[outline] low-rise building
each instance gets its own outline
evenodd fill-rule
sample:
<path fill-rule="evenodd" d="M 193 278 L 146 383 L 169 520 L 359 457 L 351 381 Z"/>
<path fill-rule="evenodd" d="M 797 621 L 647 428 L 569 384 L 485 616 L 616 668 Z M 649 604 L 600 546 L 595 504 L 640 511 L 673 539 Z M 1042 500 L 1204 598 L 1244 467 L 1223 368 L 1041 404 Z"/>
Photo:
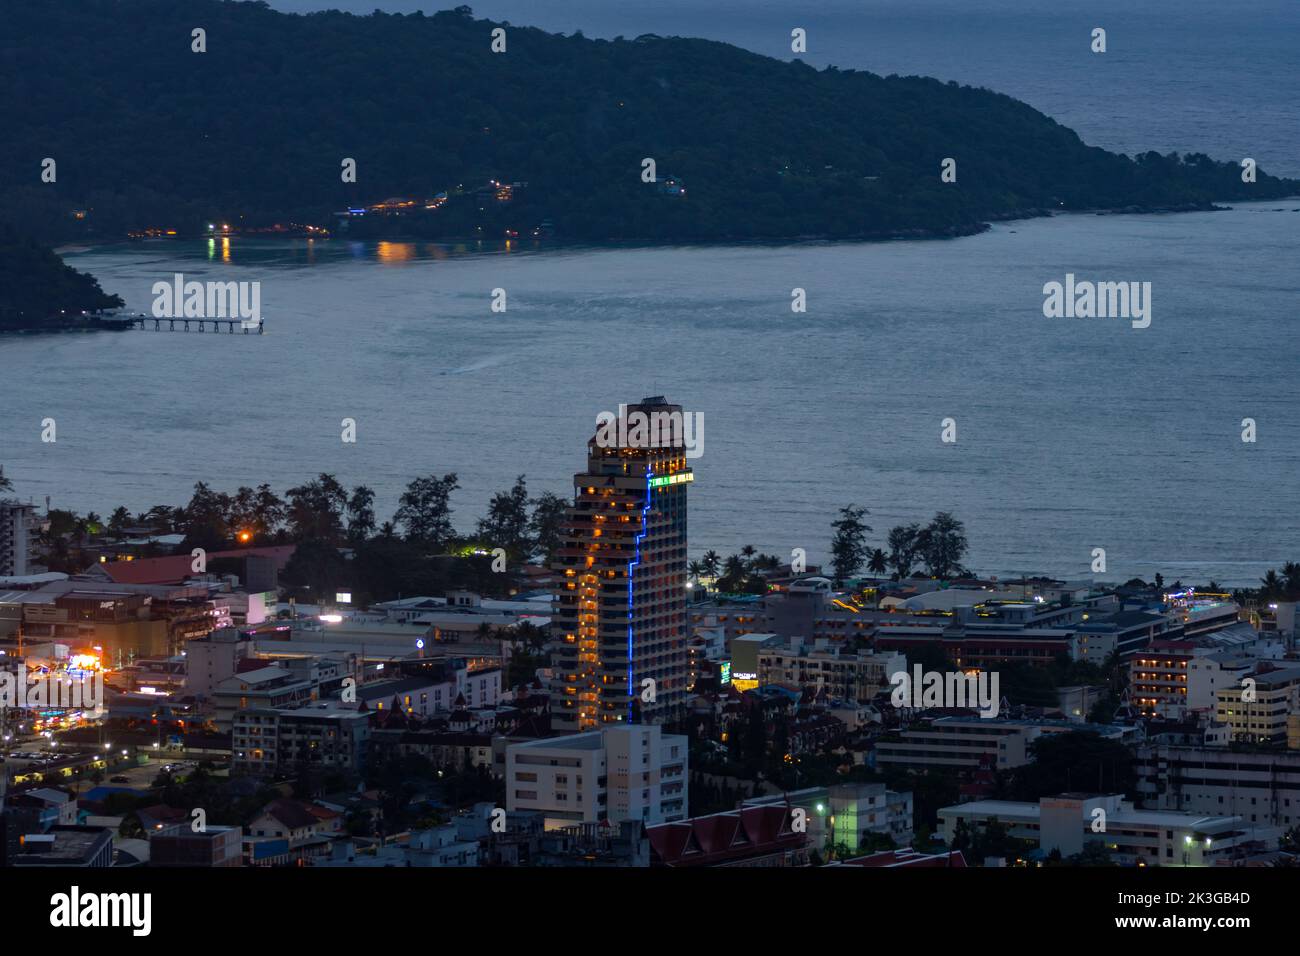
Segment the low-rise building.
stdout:
<path fill-rule="evenodd" d="M 647 827 L 647 835 L 650 845 L 650 866 L 655 867 L 740 867 L 777 868 L 809 865 L 812 842 L 806 831 L 796 824 L 794 809 L 783 805 L 754 806 Z"/>
<path fill-rule="evenodd" d="M 890 678 L 894 673 L 907 670 L 906 656 L 898 652 L 866 653 L 850 652 L 823 639 L 810 644 L 797 637 L 784 642 L 765 645 L 758 652 L 758 680 L 760 686 L 777 684 L 799 688 L 825 688 L 829 698 L 842 700 L 869 701 L 880 691 L 890 686 Z"/>
<path fill-rule="evenodd" d="M 333 844 L 328 855 L 317 856 L 310 860 L 312 866 L 333 868 L 352 867 L 372 868 L 405 867 L 423 868 L 474 867 L 479 865 L 479 843 L 475 840 L 466 840 L 459 837 L 456 823 L 450 823 L 437 827 L 412 831 L 394 842 L 376 847 L 370 852 L 358 853 L 355 844 L 350 840 L 341 840 Z"/>
<path fill-rule="evenodd" d="M 1031 744 L 1042 735 L 1080 731 L 1080 724 L 1066 720 L 1020 720 L 1016 719 L 944 716 L 880 739 L 876 746 L 876 763 L 882 768 L 894 767 L 917 771 L 948 769 L 952 770 L 1011 769 L 1025 765 L 1032 759 Z M 1132 729 L 1115 726 L 1096 726 L 1087 729 L 1113 739 L 1122 739 L 1133 734 Z"/>
<path fill-rule="evenodd" d="M 271 774 L 290 771 L 300 766 L 358 771 L 363 767 L 370 737 L 370 713 L 333 702 L 318 702 L 296 708 L 263 708 L 237 711 L 232 730 L 232 771 L 248 773 Z"/>
<path fill-rule="evenodd" d="M 663 734 L 659 725 L 616 725 L 589 732 L 511 744 L 506 751 L 507 810 L 511 811 L 538 811 L 544 814 L 546 830 L 581 823 L 639 820 L 649 825 L 685 818 L 687 806 L 688 772 L 687 737 Z"/>
<path fill-rule="evenodd" d="M 17 867 L 104 868 L 113 866 L 114 852 L 112 833 L 107 828 L 72 826 L 56 826 L 43 833 L 23 834 L 18 842 L 17 850 L 8 860 L 8 864 Z"/>
<path fill-rule="evenodd" d="M 874 836 L 890 838 L 897 846 L 909 845 L 913 836 L 913 800 L 911 791 L 894 792 L 882 783 L 848 783 L 746 799 L 743 806 L 788 806 L 802 810 L 808 833 L 814 847 L 842 843 L 854 854 Z"/>
<path fill-rule="evenodd" d="M 1120 795 L 1069 793 L 1040 799 L 1037 803 L 995 800 L 981 800 L 939 809 L 939 836 L 951 845 L 960 825 L 973 833 L 996 821 L 1013 837 L 1032 841 L 1045 852 L 1058 851 L 1064 858 L 1081 853 L 1088 841 L 1102 842 L 1118 863 L 1173 866 L 1209 866 L 1252 848 L 1276 849 L 1281 835 L 1279 828 L 1253 828 L 1236 815 L 1205 815 L 1175 811 L 1136 809 Z"/>
<path fill-rule="evenodd" d="M 366 683 L 356 689 L 357 697 L 373 709 L 383 711 L 398 704 L 407 715 L 427 717 L 460 709 L 494 708 L 501 700 L 501 668 L 484 668 L 469 674 L 463 661 L 449 661 L 445 672 Z"/>
<path fill-rule="evenodd" d="M 1249 824 L 1290 828 L 1300 825 L 1300 752 L 1259 747 L 1219 747 L 1196 745 L 1149 743 L 1136 748 L 1137 793 L 1142 805 L 1152 809 L 1164 809 L 1203 814 L 1226 814 L 1239 816 Z"/>
<path fill-rule="evenodd" d="M 148 833 L 150 853 L 150 865 L 157 867 L 211 867 L 222 868 L 243 866 L 242 827 L 209 825 L 196 832 L 191 823 L 181 823 Z"/>

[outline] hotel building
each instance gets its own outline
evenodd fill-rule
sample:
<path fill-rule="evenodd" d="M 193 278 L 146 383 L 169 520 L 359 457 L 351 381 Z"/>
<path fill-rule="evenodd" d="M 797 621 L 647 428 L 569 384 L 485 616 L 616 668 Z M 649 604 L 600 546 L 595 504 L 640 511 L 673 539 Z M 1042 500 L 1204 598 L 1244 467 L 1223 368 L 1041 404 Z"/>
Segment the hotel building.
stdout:
<path fill-rule="evenodd" d="M 684 714 L 689 676 L 688 630 L 686 605 L 687 555 L 687 486 L 693 479 L 683 438 L 681 407 L 654 396 L 637 405 L 621 407 L 615 426 L 602 427 L 588 443 L 588 470 L 575 476 L 575 502 L 567 514 L 562 543 L 553 556 L 553 569 L 561 576 L 553 602 L 552 635 L 556 679 L 552 708 L 553 725 L 559 730 L 586 731 L 617 722 L 656 723 Z M 635 427 L 647 419 L 649 428 Z"/>

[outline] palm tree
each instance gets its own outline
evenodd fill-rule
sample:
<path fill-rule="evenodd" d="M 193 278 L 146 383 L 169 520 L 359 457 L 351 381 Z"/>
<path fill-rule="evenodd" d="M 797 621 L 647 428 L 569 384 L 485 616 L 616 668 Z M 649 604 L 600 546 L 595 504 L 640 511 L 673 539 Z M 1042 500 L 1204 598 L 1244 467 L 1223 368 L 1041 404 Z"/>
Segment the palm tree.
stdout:
<path fill-rule="evenodd" d="M 703 556 L 701 563 L 707 576 L 716 579 L 720 573 L 722 562 L 721 556 L 715 550 L 709 550 Z"/>
<path fill-rule="evenodd" d="M 1288 597 L 1293 597 L 1300 593 L 1300 564 L 1289 561 L 1282 566 L 1282 575 L 1285 581 L 1285 589 Z"/>
<path fill-rule="evenodd" d="M 694 584 L 698 585 L 700 576 L 704 573 L 704 568 L 701 562 L 697 561 L 690 561 L 688 564 L 688 574 L 690 581 Z"/>
<path fill-rule="evenodd" d="M 747 575 L 747 567 L 745 561 L 738 555 L 733 555 L 725 560 L 722 574 L 719 580 L 719 586 L 721 590 L 733 591 L 739 589 L 743 584 Z"/>
<path fill-rule="evenodd" d="M 1270 569 L 1261 580 L 1262 590 L 1263 592 L 1261 596 L 1265 598 L 1272 598 L 1276 597 L 1283 592 L 1283 581 L 1275 570 Z"/>
<path fill-rule="evenodd" d="M 883 549 L 877 548 L 872 551 L 868 560 L 868 568 L 873 574 L 880 575 L 885 573 L 888 568 L 888 557 Z"/>
<path fill-rule="evenodd" d="M 112 513 L 108 521 L 108 526 L 109 530 L 115 533 L 120 533 L 122 529 L 130 525 L 132 517 L 128 509 L 122 506 L 118 506 Z"/>

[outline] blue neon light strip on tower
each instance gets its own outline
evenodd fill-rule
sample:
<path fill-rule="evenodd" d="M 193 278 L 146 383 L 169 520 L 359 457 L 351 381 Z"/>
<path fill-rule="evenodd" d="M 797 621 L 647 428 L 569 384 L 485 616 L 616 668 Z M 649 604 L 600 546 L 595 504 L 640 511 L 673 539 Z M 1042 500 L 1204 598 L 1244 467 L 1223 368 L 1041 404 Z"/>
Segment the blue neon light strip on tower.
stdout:
<path fill-rule="evenodd" d="M 640 546 L 647 533 L 648 523 L 648 515 L 651 505 L 651 468 L 647 464 L 645 499 L 641 514 L 641 529 L 634 539 L 635 547 L 635 556 L 627 565 L 628 592 L 628 625 L 627 648 L 628 659 L 627 674 L 628 708 L 628 722 L 631 723 L 633 714 L 634 685 L 633 672 L 633 627 L 632 623 L 633 613 L 633 571 L 641 562 Z"/>

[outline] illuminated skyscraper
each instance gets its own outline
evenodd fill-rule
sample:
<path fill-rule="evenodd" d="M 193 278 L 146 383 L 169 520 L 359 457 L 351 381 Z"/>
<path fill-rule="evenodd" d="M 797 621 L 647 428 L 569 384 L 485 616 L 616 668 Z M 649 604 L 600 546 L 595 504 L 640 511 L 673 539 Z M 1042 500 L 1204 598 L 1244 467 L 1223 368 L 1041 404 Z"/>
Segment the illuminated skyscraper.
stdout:
<path fill-rule="evenodd" d="M 551 718 L 556 729 L 585 730 L 616 722 L 658 723 L 684 715 L 689 668 L 686 604 L 687 556 L 687 486 L 694 476 L 687 464 L 681 407 L 654 396 L 636 405 L 621 407 L 617 419 L 599 428 L 588 444 L 588 471 L 575 475 L 575 502 L 568 512 L 563 543 L 553 557 L 553 568 L 563 575 L 555 596 L 552 633 L 556 685 Z"/>

